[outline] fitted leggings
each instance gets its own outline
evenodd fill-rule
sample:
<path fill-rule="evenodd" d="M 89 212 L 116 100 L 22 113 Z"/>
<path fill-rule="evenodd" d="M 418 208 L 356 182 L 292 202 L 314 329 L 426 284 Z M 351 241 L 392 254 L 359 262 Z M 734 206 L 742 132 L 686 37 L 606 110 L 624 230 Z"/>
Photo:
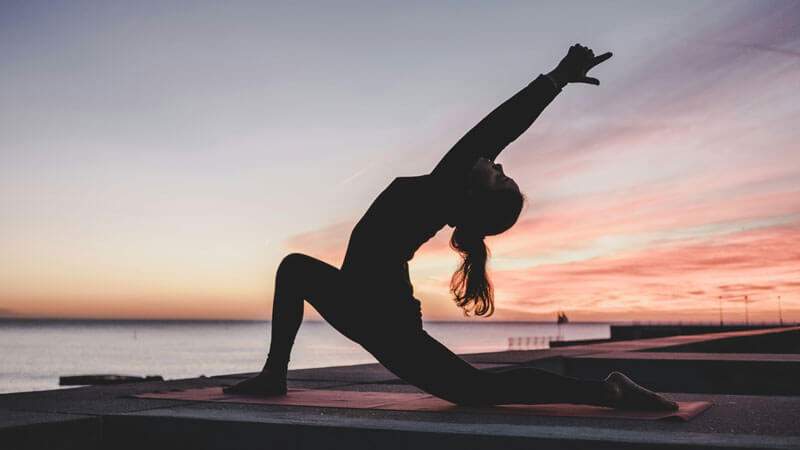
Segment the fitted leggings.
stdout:
<path fill-rule="evenodd" d="M 490 371 L 479 370 L 460 358 L 424 331 L 419 320 L 406 320 L 404 314 L 394 314 L 391 304 L 379 311 L 363 300 L 340 270 L 322 261 L 303 254 L 291 253 L 282 260 L 276 274 L 270 347 L 265 369 L 280 373 L 287 370 L 290 353 L 303 316 L 304 300 L 309 302 L 325 320 L 345 336 L 361 345 L 389 370 L 405 381 L 427 392 L 456 404 L 473 405 L 560 403 L 582 403 L 595 404 L 599 402 L 602 382 L 572 378 L 533 368 L 518 368 L 502 371 Z"/>

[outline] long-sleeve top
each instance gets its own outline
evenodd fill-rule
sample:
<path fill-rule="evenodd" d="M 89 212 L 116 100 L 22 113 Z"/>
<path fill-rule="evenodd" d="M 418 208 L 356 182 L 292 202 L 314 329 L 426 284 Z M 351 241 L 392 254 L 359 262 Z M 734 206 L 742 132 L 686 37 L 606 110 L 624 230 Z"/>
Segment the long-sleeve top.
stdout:
<path fill-rule="evenodd" d="M 469 180 L 470 171 L 479 158 L 484 157 L 493 160 L 510 143 L 526 131 L 543 110 L 561 90 L 547 76 L 541 75 L 494 110 L 467 133 L 447 152 L 429 175 L 396 178 L 376 198 L 352 231 L 341 272 L 356 279 L 357 284 L 383 302 L 385 297 L 413 299 L 413 287 L 410 281 L 408 265 L 418 248 L 432 237 L 451 220 L 456 196 L 463 194 Z"/>

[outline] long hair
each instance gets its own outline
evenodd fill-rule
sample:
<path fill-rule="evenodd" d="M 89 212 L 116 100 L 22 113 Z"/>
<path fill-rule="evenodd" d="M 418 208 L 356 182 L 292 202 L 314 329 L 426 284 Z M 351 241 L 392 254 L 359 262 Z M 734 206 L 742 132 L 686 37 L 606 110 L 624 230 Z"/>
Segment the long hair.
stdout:
<path fill-rule="evenodd" d="M 502 233 L 515 223 L 521 211 L 524 199 L 521 193 L 515 190 L 505 190 L 496 192 L 484 191 L 473 194 L 470 204 L 470 214 L 464 223 L 457 226 L 454 230 L 450 240 L 450 246 L 461 254 L 463 258 L 462 262 L 451 278 L 450 288 L 456 304 L 464 310 L 465 315 L 469 315 L 470 310 L 478 316 L 491 316 L 494 311 L 493 287 L 486 270 L 486 265 L 490 252 L 484 241 L 484 236 Z"/>

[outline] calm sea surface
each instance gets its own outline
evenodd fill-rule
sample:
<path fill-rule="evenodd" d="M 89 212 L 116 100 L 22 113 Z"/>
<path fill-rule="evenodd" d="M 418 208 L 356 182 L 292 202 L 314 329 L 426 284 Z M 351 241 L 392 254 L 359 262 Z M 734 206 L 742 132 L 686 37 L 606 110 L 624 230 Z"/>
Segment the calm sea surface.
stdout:
<path fill-rule="evenodd" d="M 87 374 L 160 375 L 169 379 L 259 371 L 267 354 L 269 322 L 189 321 L 56 321 L 0 320 L 0 392 L 10 392 L 53 389 L 58 388 L 58 376 Z M 514 338 L 514 348 L 541 346 L 543 341 L 534 338 L 561 336 L 565 340 L 609 338 L 609 324 L 575 323 L 560 325 L 548 323 L 481 323 L 425 322 L 425 331 L 457 353 L 470 353 L 509 350 L 509 338 Z M 297 338 L 290 367 L 294 369 L 375 362 L 374 358 L 359 346 L 343 337 L 325 322 L 304 322 Z"/>

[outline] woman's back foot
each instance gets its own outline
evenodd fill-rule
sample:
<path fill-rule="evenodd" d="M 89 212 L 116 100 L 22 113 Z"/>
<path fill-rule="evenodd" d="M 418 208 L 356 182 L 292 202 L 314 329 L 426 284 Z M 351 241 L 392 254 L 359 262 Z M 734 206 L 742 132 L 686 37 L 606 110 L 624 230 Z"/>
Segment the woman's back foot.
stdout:
<path fill-rule="evenodd" d="M 612 372 L 604 381 L 608 391 L 608 402 L 607 406 L 620 409 L 637 410 L 678 410 L 678 404 L 668 399 L 637 384 L 621 373 L 617 372 Z"/>
<path fill-rule="evenodd" d="M 268 397 L 269 396 L 281 396 L 287 393 L 286 377 L 263 372 L 258 375 L 243 381 L 235 385 L 223 388 L 223 392 L 229 394 L 251 395 Z"/>

